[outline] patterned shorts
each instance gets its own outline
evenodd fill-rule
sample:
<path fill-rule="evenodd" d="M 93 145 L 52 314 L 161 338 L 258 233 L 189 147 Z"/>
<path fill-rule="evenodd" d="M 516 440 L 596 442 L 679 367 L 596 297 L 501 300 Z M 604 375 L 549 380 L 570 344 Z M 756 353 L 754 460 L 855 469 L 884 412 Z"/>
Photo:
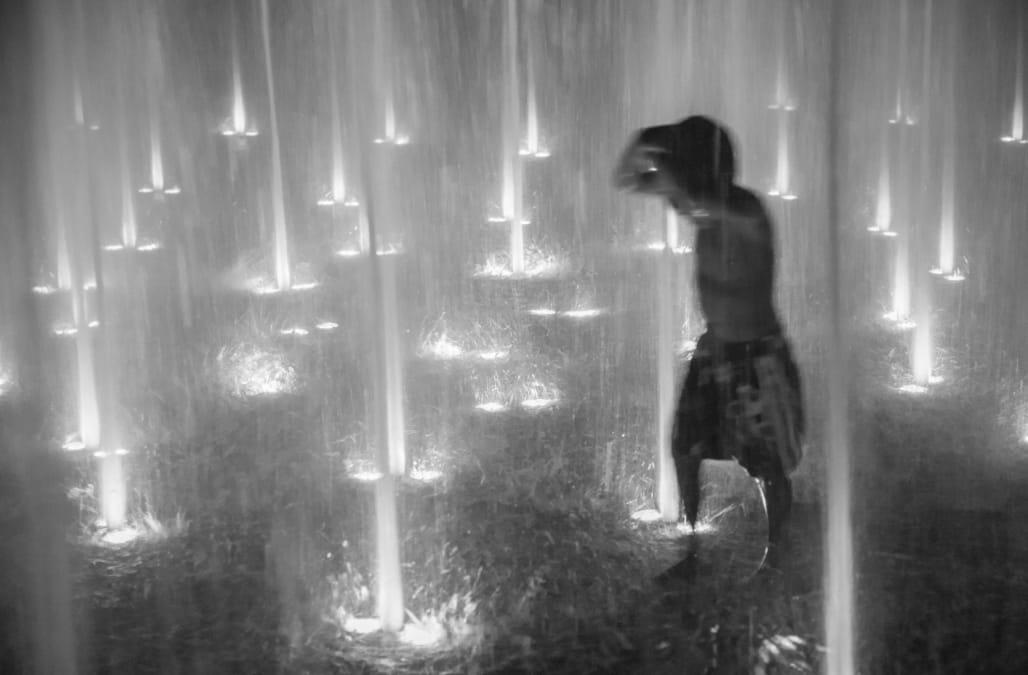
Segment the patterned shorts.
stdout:
<path fill-rule="evenodd" d="M 750 342 L 724 343 L 705 333 L 700 339 L 691 360 L 676 412 L 672 446 L 676 456 L 697 455 L 704 459 L 735 459 L 754 476 L 772 476 L 783 470 L 787 476 L 801 461 L 805 426 L 800 377 L 788 343 L 781 335 L 773 335 Z"/>

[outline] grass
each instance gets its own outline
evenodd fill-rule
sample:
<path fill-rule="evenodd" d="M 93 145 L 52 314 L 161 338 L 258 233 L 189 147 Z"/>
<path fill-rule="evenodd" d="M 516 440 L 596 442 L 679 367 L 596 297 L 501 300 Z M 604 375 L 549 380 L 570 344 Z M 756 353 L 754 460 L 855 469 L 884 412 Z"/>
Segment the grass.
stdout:
<path fill-rule="evenodd" d="M 400 503 L 404 589 L 410 624 L 436 640 L 419 647 L 389 635 L 355 633 L 353 619 L 375 614 L 374 503 L 370 485 L 344 477 L 345 458 L 362 445 L 360 428 L 328 453 L 308 450 L 319 440 L 296 424 L 313 410 L 301 397 L 264 400 L 254 405 L 198 406 L 187 444 L 169 440 L 146 451 L 138 484 L 161 488 L 136 505 L 169 524 L 163 533 L 153 519 L 145 537 L 120 546 L 100 545 L 98 531 L 81 528 L 93 511 L 88 471 L 69 476 L 76 502 L 63 519 L 73 529 L 72 570 L 75 616 L 84 673 L 226 672 L 350 673 L 355 672 L 737 673 L 818 672 L 823 654 L 821 514 L 815 476 L 820 454 L 815 448 L 804 471 L 816 488 L 796 508 L 788 541 L 775 559 L 754 574 L 753 541 L 744 517 L 713 534 L 699 536 L 699 567 L 693 580 L 659 584 L 657 575 L 685 555 L 689 547 L 673 527 L 635 523 L 628 515 L 652 495 L 652 460 L 644 432 L 648 415 L 625 395 L 616 425 L 599 401 L 586 398 L 535 414 L 411 416 L 410 425 L 425 432 L 410 447 L 446 470 L 439 483 L 403 482 Z M 929 396 L 906 396 L 889 388 L 905 358 L 886 339 L 866 341 L 854 410 L 857 658 L 863 673 L 1024 672 L 1028 660 L 1026 595 L 1028 550 L 1023 524 L 1028 511 L 1017 498 L 1025 477 L 1025 451 L 1001 423 L 1019 414 L 1021 401 L 1003 396 L 1004 386 L 978 387 L 973 374 L 955 373 Z M 18 560 L 32 517 L 19 506 L 17 479 L 1 510 L 6 560 Z M 451 369 L 418 374 L 425 392 L 447 390 Z M 0 601 L 16 616 L 25 595 L 6 583 Z M 4 663 L 19 664 L 17 638 L 4 641 Z M 472 400 L 468 393 L 452 387 L 451 403 Z M 8 580 L 26 576 L 10 562 Z"/>

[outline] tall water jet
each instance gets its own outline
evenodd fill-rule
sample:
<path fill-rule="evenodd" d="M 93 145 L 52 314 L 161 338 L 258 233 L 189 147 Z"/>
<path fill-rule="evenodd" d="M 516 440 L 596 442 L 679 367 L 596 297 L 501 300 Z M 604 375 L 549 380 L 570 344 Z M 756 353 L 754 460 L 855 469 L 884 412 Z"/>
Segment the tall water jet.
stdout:
<path fill-rule="evenodd" d="M 930 260 L 925 244 L 930 227 L 927 214 L 931 196 L 928 190 L 928 180 L 921 180 L 919 194 L 919 208 L 912 221 L 913 236 L 905 239 L 910 242 L 910 269 L 917 271 L 912 279 L 915 327 L 910 353 L 910 366 L 915 384 L 925 386 L 931 381 L 934 362 L 934 351 L 931 278 L 923 271 L 929 268 Z M 921 116 L 922 120 L 920 170 L 920 176 L 931 176 L 933 160 L 933 149 L 929 136 L 929 117 L 933 117 L 928 97 L 931 90 L 932 62 L 933 0 L 926 0 L 922 45 L 922 59 Z"/>
<path fill-rule="evenodd" d="M 774 110 L 790 112 L 795 110 L 795 103 L 793 93 L 791 89 L 791 79 L 788 71 L 789 21 L 790 12 L 788 6 L 779 12 L 780 19 L 778 29 L 778 42 L 776 51 L 774 100 L 769 107 Z"/>
<path fill-rule="evenodd" d="M 146 193 L 152 192 L 158 196 L 178 192 L 174 189 L 167 189 L 165 175 L 162 130 L 162 103 L 164 70 L 162 48 L 158 25 L 158 9 L 154 6 L 144 6 L 146 49 L 144 61 L 146 65 L 146 85 L 150 149 L 150 173 L 151 183 L 139 191 Z"/>
<path fill-rule="evenodd" d="M 346 201 L 345 170 L 342 125 L 342 107 L 340 86 L 337 75 L 338 52 L 336 31 L 334 25 L 330 23 L 329 36 L 330 84 L 332 163 L 331 186 L 330 196 L 332 203 L 341 204 Z"/>
<path fill-rule="evenodd" d="M 288 238 L 287 234 L 283 191 L 284 193 L 281 159 L 281 152 L 276 109 L 276 101 L 270 37 L 270 24 L 268 0 L 261 0 L 261 17 L 262 37 L 268 96 L 271 137 L 271 188 L 274 263 L 275 279 L 278 290 L 289 290 L 292 285 Z"/>
<path fill-rule="evenodd" d="M 54 218 L 55 223 L 54 228 L 57 288 L 69 292 L 72 288 L 72 282 L 69 243 L 67 229 L 67 224 L 62 211 L 58 209 Z"/>
<path fill-rule="evenodd" d="M 377 146 L 368 143 L 373 125 L 366 107 L 353 107 L 361 150 L 356 157 L 359 166 L 362 240 L 362 251 L 366 250 L 366 259 L 371 292 L 366 308 L 368 322 L 373 328 L 371 338 L 373 394 L 369 440 L 375 450 L 378 477 L 375 483 L 377 618 L 383 630 L 399 632 L 403 627 L 405 613 L 402 583 L 400 534 L 397 501 L 397 482 L 406 470 L 405 425 L 403 412 L 403 362 L 396 282 L 397 256 L 383 256 L 378 249 L 382 235 L 397 224 L 391 221 L 391 202 L 387 199 L 390 168 L 384 163 L 394 157 L 393 153 L 375 152 Z M 349 46 L 348 63 L 351 82 L 357 82 L 357 57 L 362 41 L 357 33 L 355 14 L 351 9 L 348 24 Z M 387 57 L 381 50 L 375 49 L 374 54 Z"/>
<path fill-rule="evenodd" d="M 397 500 L 397 479 L 404 474 L 406 466 L 403 406 L 402 356 L 395 279 L 396 256 L 383 256 L 378 254 L 376 230 L 382 223 L 377 219 L 381 212 L 377 207 L 380 167 L 366 167 L 374 160 L 371 152 L 363 158 L 365 193 L 362 198 L 369 232 L 369 253 L 367 257 L 372 287 L 370 308 L 374 315 L 376 355 L 374 373 L 374 444 L 379 477 L 375 484 L 377 572 L 378 589 L 377 596 L 378 617 L 384 630 L 398 631 L 403 628 L 404 616 Z"/>
<path fill-rule="evenodd" d="M 908 58 L 907 47 L 910 38 L 909 33 L 909 15 L 908 0 L 899 0 L 899 10 L 898 35 L 895 45 L 897 50 L 896 83 L 896 89 L 892 115 L 889 120 L 889 124 L 909 124 L 912 120 L 911 113 L 907 99 L 908 78 L 907 67 Z"/>
<path fill-rule="evenodd" d="M 849 426 L 848 351 L 842 283 L 842 254 L 840 228 L 841 212 L 839 202 L 842 182 L 838 135 L 842 120 L 840 93 L 843 8 L 841 0 L 834 0 L 830 10 L 829 116 L 827 128 L 828 190 L 828 306 L 829 340 L 827 358 L 828 403 L 825 452 L 827 503 L 825 523 L 825 642 L 827 650 L 824 672 L 830 675 L 850 675 L 855 672 L 854 637 L 854 588 L 853 536 L 851 517 L 851 482 Z"/>
<path fill-rule="evenodd" d="M 122 456 L 128 453 L 120 448 L 113 451 L 101 450 L 92 453 L 98 461 L 99 471 L 99 491 L 100 513 L 105 525 L 111 530 L 117 530 L 125 527 L 128 521 L 127 514 L 127 506 L 128 496 Z"/>
<path fill-rule="evenodd" d="M 1015 70 L 1014 93 L 1011 115 L 1011 133 L 1000 138 L 1004 143 L 1028 143 L 1024 135 L 1024 33 L 1023 4 L 1019 4 L 1016 27 L 1017 43 L 1015 55 Z"/>
<path fill-rule="evenodd" d="M 667 522 L 677 522 L 680 518 L 681 502 L 672 453 L 671 440 L 676 400 L 676 365 L 677 359 L 675 334 L 676 294 L 674 283 L 674 251 L 677 247 L 679 222 L 677 213 L 669 207 L 665 215 L 663 236 L 664 246 L 659 258 L 657 272 L 657 427 L 656 431 L 657 503 L 661 517 Z"/>
<path fill-rule="evenodd" d="M 124 113 L 125 105 L 123 88 L 120 77 L 116 85 L 116 100 L 118 123 L 117 137 L 120 180 L 121 206 L 121 245 L 129 249 L 136 249 L 138 236 L 138 227 L 132 185 L 131 168 L 127 135 L 127 121 Z"/>
<path fill-rule="evenodd" d="M 537 99 L 536 64 L 536 55 L 540 48 L 536 41 L 543 28 L 539 21 L 539 15 L 541 10 L 539 0 L 531 0 L 526 6 L 526 54 L 525 58 L 526 86 L 526 135 L 524 145 L 520 151 L 522 155 L 530 157 L 541 158 L 548 157 L 550 152 L 541 145 L 539 118 Z"/>
<path fill-rule="evenodd" d="M 893 263 L 893 283 L 891 309 L 892 317 L 897 321 L 905 321 L 910 318 L 911 308 L 911 290 L 909 256 L 910 252 L 909 236 L 899 236 L 894 250 Z"/>
<path fill-rule="evenodd" d="M 796 196 L 791 190 L 790 159 L 789 116 L 784 114 L 778 114 L 778 129 L 776 155 L 776 166 L 774 184 L 773 188 L 767 192 L 769 196 L 778 197 L 787 201 L 795 200 Z"/>
<path fill-rule="evenodd" d="M 525 272 L 523 221 L 523 165 L 519 149 L 521 132 L 520 111 L 520 87 L 518 63 L 518 0 L 506 0 L 504 5 L 503 38 L 503 53 L 504 89 L 502 119 L 502 152 L 503 156 L 502 175 L 502 206 L 503 216 L 509 223 L 510 231 L 509 242 L 511 269 L 512 275 L 521 275 Z"/>
<path fill-rule="evenodd" d="M 947 138 L 943 153 L 941 192 L 941 204 L 938 240 L 939 245 L 938 254 L 938 265 L 931 271 L 949 278 L 954 278 L 955 266 L 955 159 L 956 154 L 955 141 L 951 132 Z"/>
<path fill-rule="evenodd" d="M 239 20 L 237 15 L 236 0 L 230 0 L 230 25 L 229 29 L 231 69 L 232 78 L 231 109 L 229 116 L 222 125 L 221 132 L 223 136 L 256 136 L 257 132 L 248 121 L 243 85 L 239 38 Z"/>
<path fill-rule="evenodd" d="M 890 233 L 892 224 L 891 179 L 889 146 L 887 133 L 883 133 L 880 154 L 879 172 L 877 184 L 874 222 L 868 229 L 872 232 L 884 234 Z"/>
<path fill-rule="evenodd" d="M 398 129 L 396 106 L 396 89 L 393 69 L 396 56 L 393 37 L 393 16 L 391 0 L 380 0 L 374 3 L 374 27 L 375 37 L 373 65 L 374 84 L 382 117 L 381 135 L 376 135 L 375 142 L 379 144 L 386 143 L 404 146 L 409 140 L 407 136 L 400 133 Z"/>

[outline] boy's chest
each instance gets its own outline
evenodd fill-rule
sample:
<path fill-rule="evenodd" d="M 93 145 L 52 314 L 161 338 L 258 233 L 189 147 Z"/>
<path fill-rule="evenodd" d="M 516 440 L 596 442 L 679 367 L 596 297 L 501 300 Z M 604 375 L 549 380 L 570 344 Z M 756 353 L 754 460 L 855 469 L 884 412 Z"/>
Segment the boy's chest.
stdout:
<path fill-rule="evenodd" d="M 725 236 L 721 228 L 715 226 L 698 230 L 695 245 L 696 261 L 697 269 L 701 276 L 717 279 L 729 279 L 737 275 L 741 272 L 745 262 L 746 254 L 737 238 L 729 236 Z"/>

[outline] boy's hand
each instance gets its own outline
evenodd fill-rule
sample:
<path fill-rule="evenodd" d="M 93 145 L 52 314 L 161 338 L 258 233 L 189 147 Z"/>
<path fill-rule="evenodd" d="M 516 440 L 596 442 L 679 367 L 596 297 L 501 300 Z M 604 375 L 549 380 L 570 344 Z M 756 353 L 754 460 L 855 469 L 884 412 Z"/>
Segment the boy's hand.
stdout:
<path fill-rule="evenodd" d="M 677 189 L 665 164 L 670 152 L 666 149 L 658 146 L 642 143 L 636 138 L 621 156 L 614 174 L 614 183 L 617 188 L 638 192 L 663 196 L 670 196 L 676 193 Z"/>

